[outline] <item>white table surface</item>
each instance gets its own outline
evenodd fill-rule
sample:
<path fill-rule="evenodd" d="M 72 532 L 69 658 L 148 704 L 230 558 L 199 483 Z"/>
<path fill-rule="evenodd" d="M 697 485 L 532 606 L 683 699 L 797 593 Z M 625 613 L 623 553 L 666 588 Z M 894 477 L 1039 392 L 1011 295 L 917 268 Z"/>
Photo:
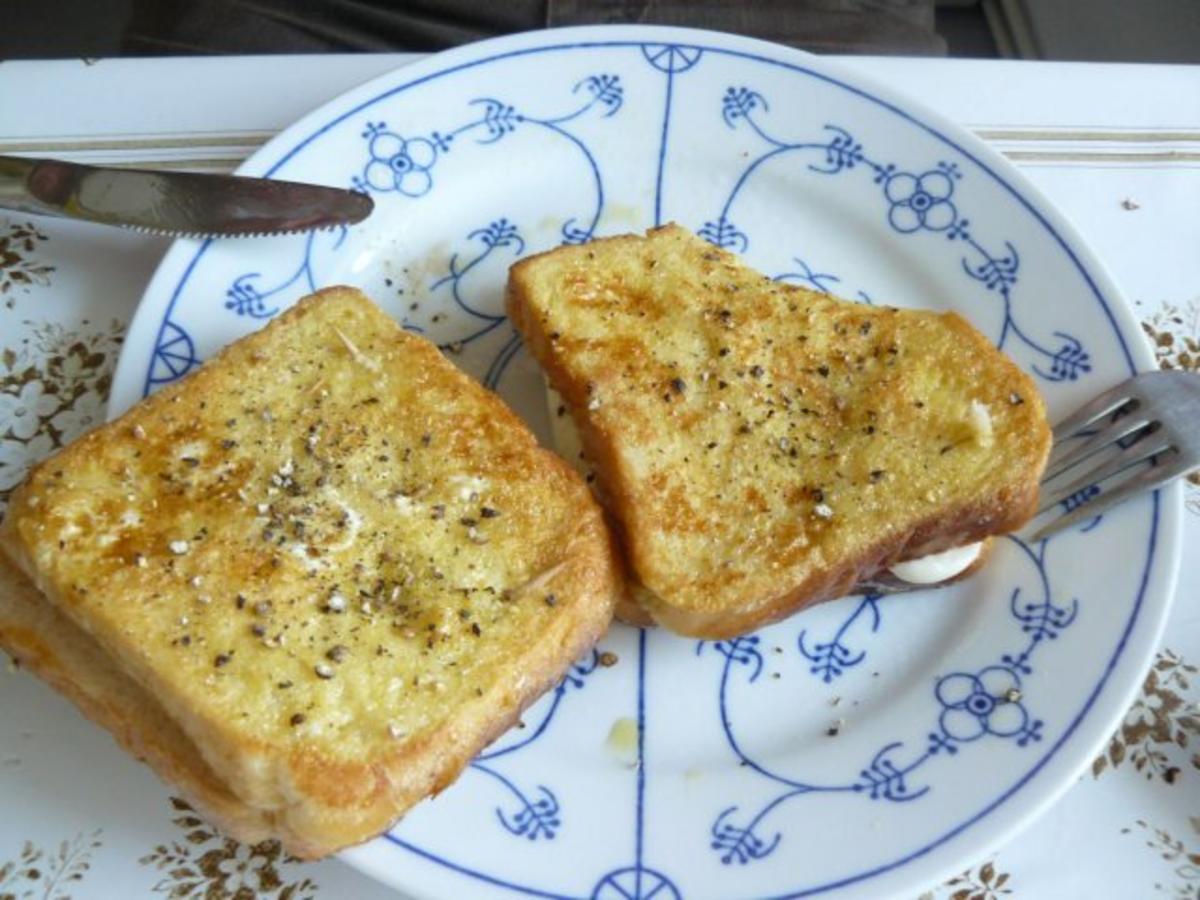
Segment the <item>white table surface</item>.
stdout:
<path fill-rule="evenodd" d="M 1162 364 L 1200 371 L 1200 67 L 1185 67 L 851 58 L 845 64 L 918 98 L 976 132 L 1018 164 L 1076 225 L 1101 257 L 1157 344 Z M 0 898 L 260 897 L 381 900 L 397 896 L 335 860 L 303 865 L 286 859 L 272 846 L 243 847 L 209 833 L 171 800 L 169 791 L 45 686 L 15 669 L 0 684 Z M 1175 606 L 1155 668 L 1105 756 L 1034 826 L 953 880 L 922 895 L 939 900 L 1200 897 L 1200 482 L 1188 485 L 1184 564 Z M 419 57 L 399 55 L 0 62 L 0 153 L 29 153 L 87 160 L 215 170 L 230 169 L 282 126 L 347 88 Z M 167 242 L 42 218 L 30 234 L 25 218 L 0 215 L 0 504 L 27 464 L 99 417 L 124 327 Z"/>

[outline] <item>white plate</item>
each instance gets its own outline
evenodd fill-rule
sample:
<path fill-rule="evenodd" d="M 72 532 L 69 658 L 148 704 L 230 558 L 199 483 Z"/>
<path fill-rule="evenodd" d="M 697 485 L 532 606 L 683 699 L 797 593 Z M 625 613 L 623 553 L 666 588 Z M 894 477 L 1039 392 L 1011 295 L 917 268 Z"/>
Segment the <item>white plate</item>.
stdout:
<path fill-rule="evenodd" d="M 505 268 L 522 253 L 675 220 L 738 252 L 767 274 L 852 297 L 962 312 L 1035 376 L 1055 415 L 1152 361 L 1135 322 L 1080 239 L 1015 170 L 953 124 L 820 58 L 733 36 L 674 29 L 619 27 L 529 33 L 454 50 L 384 76 L 313 112 L 256 153 L 242 172 L 364 188 L 378 201 L 374 216 L 350 232 L 256 241 L 175 244 L 156 273 L 128 336 L 112 395 L 116 413 L 316 287 L 345 281 L 362 287 L 407 326 L 453 348 L 453 359 L 503 395 L 544 438 L 548 432 L 538 374 L 501 314 Z M 737 641 L 704 643 L 617 626 L 602 643 L 620 662 L 607 669 L 590 657 L 440 797 L 415 809 L 390 835 L 344 854 L 351 863 L 417 896 L 655 898 L 801 896 L 876 897 L 917 890 L 988 851 L 1047 806 L 1079 773 L 1130 702 L 1164 622 L 1179 554 L 1179 492 L 1174 490 L 1133 502 L 1083 527 L 1033 547 L 1006 539 L 985 571 L 957 588 L 887 600 L 844 599 Z"/>

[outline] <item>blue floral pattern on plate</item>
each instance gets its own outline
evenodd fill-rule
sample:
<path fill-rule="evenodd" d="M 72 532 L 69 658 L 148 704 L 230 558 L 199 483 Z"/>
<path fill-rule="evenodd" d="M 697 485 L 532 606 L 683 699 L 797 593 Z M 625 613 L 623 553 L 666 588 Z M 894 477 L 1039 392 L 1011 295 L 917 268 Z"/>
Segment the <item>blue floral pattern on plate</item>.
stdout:
<path fill-rule="evenodd" d="M 251 171 L 344 184 L 375 196 L 378 212 L 360 228 L 281 241 L 258 254 L 210 243 L 177 245 L 147 295 L 114 391 L 116 405 L 183 375 L 225 342 L 332 279 L 363 284 L 407 327 L 428 337 L 537 424 L 541 390 L 502 307 L 504 271 L 523 254 L 674 219 L 691 224 L 713 244 L 741 251 L 776 279 L 869 302 L 893 293 L 901 260 L 921 296 L 930 284 L 1038 377 L 1053 406 L 1129 371 L 1139 357 L 1105 295 L 1111 289 L 1012 174 L 963 136 L 809 58 L 734 38 L 683 32 L 627 29 L 547 33 L 468 48 L 385 77 L 298 124 L 259 153 Z M 1158 500 L 1136 513 L 1150 530 L 1117 516 L 1033 547 L 1011 539 L 986 574 L 986 642 L 958 649 L 952 636 L 961 619 L 908 599 L 850 598 L 756 634 L 698 645 L 659 633 L 615 628 L 608 639 L 622 664 L 606 674 L 591 656 L 525 716 L 525 724 L 480 755 L 458 784 L 413 813 L 383 841 L 349 855 L 390 882 L 428 894 L 678 900 L 686 896 L 873 896 L 921 881 L 1005 833 L 1003 810 L 1037 806 L 1030 780 L 1045 769 L 1064 782 L 1112 708 L 1111 696 L 1134 682 L 1155 621 L 1161 620 Z M 868 702 L 878 669 L 908 676 L 902 723 L 878 710 L 846 729 L 832 758 L 819 709 L 853 691 Z M 1082 548 L 1124 547 L 1137 535 L 1137 571 L 1106 570 L 1105 617 L 1087 614 L 1097 591 L 1070 588 Z M 882 816 L 898 826 L 851 857 L 805 828 L 805 822 Z M 857 217 L 853 239 L 785 217 L 809 193 L 837 200 Z M 632 768 L 604 754 L 603 733 L 621 719 L 633 722 L 637 762 Z M 1011 779 L 951 792 L 945 778 L 999 761 Z M 681 771 L 679 736 L 705 771 Z M 1083 676 L 1079 644 L 1104 666 Z M 928 666 L 905 669 L 905 658 L 933 653 Z M 1051 284 L 1062 310 L 1038 301 Z"/>

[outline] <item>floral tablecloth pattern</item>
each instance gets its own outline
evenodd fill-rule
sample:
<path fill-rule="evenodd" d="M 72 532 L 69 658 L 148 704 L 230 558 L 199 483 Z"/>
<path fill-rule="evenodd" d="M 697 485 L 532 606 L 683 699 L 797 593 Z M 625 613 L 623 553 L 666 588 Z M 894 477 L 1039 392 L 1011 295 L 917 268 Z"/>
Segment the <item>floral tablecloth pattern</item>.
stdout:
<path fill-rule="evenodd" d="M 396 895 L 334 860 L 305 865 L 285 855 L 275 841 L 245 846 L 224 837 L 47 688 L 10 664 L 0 683 L 0 900 L 155 896 L 236 900 L 322 898 L 384 898 Z M 987 859 L 921 895 L 921 900 L 1099 897 L 1200 897 L 1200 616 L 1196 595 L 1200 587 L 1200 473 L 1186 487 L 1185 563 L 1174 613 L 1142 692 L 1109 742 L 1069 794 L 1031 828 Z M 68 222 L 0 214 L 0 510 L 31 464 L 101 421 L 125 328 L 166 241 Z M 1120 152 L 1100 148 L 1077 132 L 977 128 L 1015 159 L 1078 225 L 1123 285 L 1163 368 L 1200 372 L 1200 156 L 1178 146 L 1183 133 L 1200 142 L 1199 109 L 1187 128 L 1109 132 Z M 208 140 L 186 145 L 181 164 L 203 167 Z M 229 167 L 254 141 L 229 141 L 235 148 L 210 167 Z"/>

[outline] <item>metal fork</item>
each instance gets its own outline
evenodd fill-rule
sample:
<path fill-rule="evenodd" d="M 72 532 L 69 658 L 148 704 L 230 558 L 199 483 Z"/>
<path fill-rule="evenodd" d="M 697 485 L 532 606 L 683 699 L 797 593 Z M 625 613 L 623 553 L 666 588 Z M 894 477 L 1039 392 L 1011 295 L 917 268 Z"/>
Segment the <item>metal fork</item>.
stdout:
<path fill-rule="evenodd" d="M 1064 512 L 1033 531 L 1027 540 L 1037 542 L 1079 522 L 1098 515 L 1132 496 L 1155 489 L 1200 466 L 1200 374 L 1154 371 L 1137 375 L 1100 394 L 1060 422 L 1053 430 L 1053 446 L 1042 481 L 1037 514 L 1021 535 L 1061 503 Z M 914 592 L 948 584 L 922 585 L 906 583 L 884 571 L 869 581 L 857 583 L 851 593 L 896 594 Z M 1100 485 L 1124 473 L 1125 478 L 1102 490 Z"/>
<path fill-rule="evenodd" d="M 1038 518 L 1063 503 L 1064 513 L 1033 532 L 1031 540 L 1038 541 L 1108 509 L 1130 497 L 1156 489 L 1200 465 L 1200 375 L 1174 371 L 1152 371 L 1135 376 L 1094 398 L 1053 428 L 1053 447 L 1041 484 Z M 1101 490 L 1101 484 L 1124 473 L 1125 478 Z"/>

